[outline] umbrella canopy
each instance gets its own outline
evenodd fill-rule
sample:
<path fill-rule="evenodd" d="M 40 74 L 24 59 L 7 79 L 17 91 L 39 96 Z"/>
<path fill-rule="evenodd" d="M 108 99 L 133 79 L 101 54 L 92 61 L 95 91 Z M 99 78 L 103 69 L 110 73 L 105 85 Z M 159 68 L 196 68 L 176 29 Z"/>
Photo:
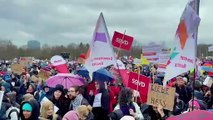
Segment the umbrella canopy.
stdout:
<path fill-rule="evenodd" d="M 89 75 L 89 71 L 84 67 L 79 68 L 76 72 L 76 74 L 77 74 L 81 76 L 86 78 L 90 78 Z"/>
<path fill-rule="evenodd" d="M 206 111 L 202 110 L 197 110 L 183 114 L 175 116 L 173 116 L 167 119 L 168 120 L 212 120 L 213 118 L 213 112 Z"/>
<path fill-rule="evenodd" d="M 206 66 L 213 67 L 213 63 L 206 63 L 202 66 Z"/>
<path fill-rule="evenodd" d="M 108 71 L 104 68 L 102 68 L 94 72 L 93 73 L 93 80 L 107 81 L 109 81 L 113 80 L 113 75 Z"/>
<path fill-rule="evenodd" d="M 58 83 L 59 84 L 63 85 L 65 89 L 68 89 L 73 86 L 80 86 L 84 85 L 84 79 L 77 75 L 69 74 L 70 73 L 65 74 L 67 73 L 61 74 L 62 73 L 58 74 L 49 78 L 46 82 L 47 86 L 51 87 L 55 87 Z"/>

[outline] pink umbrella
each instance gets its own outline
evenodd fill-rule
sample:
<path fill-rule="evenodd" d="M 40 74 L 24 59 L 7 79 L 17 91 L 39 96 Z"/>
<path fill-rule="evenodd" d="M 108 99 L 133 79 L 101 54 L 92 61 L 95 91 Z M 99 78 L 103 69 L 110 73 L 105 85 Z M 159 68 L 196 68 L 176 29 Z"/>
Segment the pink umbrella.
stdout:
<path fill-rule="evenodd" d="M 170 117 L 166 120 L 213 120 L 213 112 L 206 111 L 202 110 L 197 110 L 183 114 L 175 116 Z"/>
<path fill-rule="evenodd" d="M 47 86 L 51 87 L 55 87 L 58 83 L 59 84 L 63 85 L 65 89 L 68 89 L 73 86 L 80 86 L 84 85 L 84 79 L 77 75 L 75 75 L 68 73 L 60 73 L 47 79 L 46 82 Z"/>

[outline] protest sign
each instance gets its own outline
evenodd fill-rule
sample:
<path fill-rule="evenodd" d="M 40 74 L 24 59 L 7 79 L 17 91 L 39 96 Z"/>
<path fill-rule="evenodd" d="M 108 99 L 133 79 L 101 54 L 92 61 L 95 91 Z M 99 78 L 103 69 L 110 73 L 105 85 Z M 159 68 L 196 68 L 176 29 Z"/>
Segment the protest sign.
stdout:
<path fill-rule="evenodd" d="M 41 101 L 40 103 L 42 107 L 42 104 L 46 101 L 50 101 L 51 102 L 47 97 L 44 97 Z M 55 113 L 60 109 L 58 107 L 54 105 L 54 111 Z"/>
<path fill-rule="evenodd" d="M 24 66 L 21 64 L 12 64 L 11 67 L 12 72 L 19 74 L 23 73 L 24 72 L 25 72 Z"/>
<path fill-rule="evenodd" d="M 213 83 L 213 78 L 208 76 L 206 76 L 208 77 L 204 80 L 203 85 L 208 86 L 210 89 Z"/>
<path fill-rule="evenodd" d="M 128 87 L 135 90 L 139 91 L 140 93 L 141 100 L 145 103 L 147 101 L 147 97 L 149 85 L 151 80 L 149 80 L 151 79 L 145 76 L 141 75 L 140 75 L 136 73 L 132 72 L 130 72 L 129 77 L 128 84 L 127 88 Z"/>
<path fill-rule="evenodd" d="M 45 81 L 45 80 L 49 78 L 50 74 L 50 72 L 45 70 L 41 69 L 38 74 L 38 75 L 41 79 Z"/>
<path fill-rule="evenodd" d="M 34 59 L 33 57 L 20 57 L 19 62 L 21 64 L 25 66 L 29 65 L 27 64 L 32 64 Z"/>
<path fill-rule="evenodd" d="M 112 40 L 112 44 L 113 46 L 118 48 L 121 49 L 128 51 L 130 50 L 132 45 L 133 41 L 134 38 L 131 36 L 126 35 L 118 32 L 116 31 L 115 30 Z"/>
<path fill-rule="evenodd" d="M 169 87 L 164 87 L 160 85 L 154 84 L 150 84 L 149 89 L 148 97 L 147 100 L 147 104 L 149 105 L 158 106 L 159 104 L 164 108 L 162 109 L 166 109 L 172 111 L 173 109 L 174 104 L 175 92 L 175 88 Z"/>
<path fill-rule="evenodd" d="M 2 102 L 4 94 L 4 91 L 0 91 L 0 110 L 1 108 Z"/>

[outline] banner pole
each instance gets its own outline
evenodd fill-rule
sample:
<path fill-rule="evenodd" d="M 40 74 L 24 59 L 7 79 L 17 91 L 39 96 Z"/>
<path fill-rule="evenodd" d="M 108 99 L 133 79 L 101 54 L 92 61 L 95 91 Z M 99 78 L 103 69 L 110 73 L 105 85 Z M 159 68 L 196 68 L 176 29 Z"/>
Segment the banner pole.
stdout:
<path fill-rule="evenodd" d="M 116 64 L 118 69 L 119 75 L 122 79 L 122 77 L 120 71 L 119 65 L 118 64 L 116 59 Z M 117 54 L 118 59 L 119 58 L 119 54 L 122 43 L 121 43 L 118 49 Z M 123 36 L 122 35 L 122 39 L 123 41 L 126 31 L 125 29 Z"/>
<path fill-rule="evenodd" d="M 195 86 L 196 72 L 196 64 L 194 66 L 194 76 L 193 87 L 192 102 L 192 111 L 194 111 L 194 102 L 195 98 L 194 100 L 195 95 L 194 92 L 195 88 L 194 90 Z M 197 14 L 198 16 L 199 14 L 199 12 L 200 0 L 194 0 L 194 3 L 192 7 L 195 11 Z M 198 31 L 198 27 L 196 28 L 195 37 L 195 42 L 196 40 L 195 49 L 195 64 L 196 62 L 197 50 L 197 45 Z"/>
<path fill-rule="evenodd" d="M 120 45 L 117 52 L 117 56 L 119 57 L 120 49 L 123 43 L 120 43 Z M 125 29 L 123 36 L 122 35 L 122 40 L 124 40 L 125 35 L 126 31 Z"/>
<path fill-rule="evenodd" d="M 140 77 L 140 67 L 138 67 L 138 81 L 139 83 Z M 139 96 L 141 103 L 142 101 L 141 96 Z M 138 91 L 138 84 L 137 85 L 137 92 L 141 93 Z M 136 104 L 137 102 L 137 96 L 136 98 Z M 140 94 L 139 93 L 139 95 L 140 95 Z"/>

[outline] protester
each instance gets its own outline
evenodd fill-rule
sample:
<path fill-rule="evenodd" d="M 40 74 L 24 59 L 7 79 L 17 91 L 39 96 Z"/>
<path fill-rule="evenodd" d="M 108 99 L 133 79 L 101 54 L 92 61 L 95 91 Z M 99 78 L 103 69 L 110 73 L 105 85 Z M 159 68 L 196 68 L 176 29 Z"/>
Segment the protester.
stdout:
<path fill-rule="evenodd" d="M 99 93 L 95 95 L 93 103 L 93 111 L 92 111 L 94 115 L 94 120 L 109 120 L 108 113 L 109 115 L 110 102 L 110 98 L 109 94 L 107 90 L 107 86 L 106 82 L 102 81 L 96 81 L 95 84 L 95 86 L 98 92 Z"/>
<path fill-rule="evenodd" d="M 69 107 L 68 100 L 65 96 L 64 87 L 62 85 L 58 84 L 54 89 L 54 90 L 51 100 L 55 106 L 56 106 L 60 109 L 55 113 L 57 114 L 61 117 L 63 117 L 65 113 L 69 111 Z"/>
<path fill-rule="evenodd" d="M 177 81 L 175 86 L 176 90 L 176 93 L 180 94 L 179 95 L 179 99 L 184 101 L 185 104 L 187 104 L 191 98 L 192 96 L 192 92 L 191 88 L 186 85 L 187 82 L 185 78 L 184 80 L 182 76 L 178 76 L 177 78 L 176 76 Z"/>
<path fill-rule="evenodd" d="M 38 102 L 34 99 L 29 99 L 31 100 L 22 103 L 20 109 L 20 115 L 19 115 L 21 120 L 38 120 L 39 118 L 38 119 L 40 112 L 40 110 Z"/>
<path fill-rule="evenodd" d="M 166 112 L 161 105 L 156 106 L 158 107 L 154 106 L 149 106 L 148 110 L 149 118 L 152 120 L 165 120 L 169 117 L 168 112 L 166 115 Z"/>
<path fill-rule="evenodd" d="M 42 120 L 60 120 L 61 119 L 56 113 L 55 115 L 54 108 L 54 104 L 50 101 L 46 101 L 44 102 L 43 102 L 41 106 L 41 110 L 39 119 Z"/>
<path fill-rule="evenodd" d="M 128 115 L 133 117 L 137 120 L 142 120 L 144 119 L 142 114 L 140 110 L 140 108 L 137 104 L 137 103 L 134 102 L 133 91 L 127 88 L 123 88 L 120 92 L 118 101 L 118 105 L 114 108 L 114 111 L 119 110 L 121 111 L 122 115 L 123 116 Z"/>
<path fill-rule="evenodd" d="M 86 120 L 88 118 L 89 114 L 92 110 L 92 108 L 89 104 L 89 106 L 83 105 L 79 105 L 81 106 L 78 106 L 76 110 L 69 111 L 69 112 L 65 114 L 62 120 Z M 104 119 L 100 119 L 98 120 L 102 120 Z"/>
<path fill-rule="evenodd" d="M 51 88 L 46 85 L 43 85 L 42 91 L 41 89 L 39 93 L 38 90 L 36 94 L 39 94 L 37 95 L 38 97 L 38 101 L 41 102 L 41 100 L 45 97 L 49 99 L 50 99 L 52 94 L 52 90 L 49 89 Z"/>
<path fill-rule="evenodd" d="M 78 106 L 83 105 L 89 105 L 88 101 L 84 98 L 80 90 L 80 87 L 76 86 L 72 87 L 68 90 L 68 95 L 70 100 L 71 100 L 69 108 L 69 110 L 75 110 Z"/>

